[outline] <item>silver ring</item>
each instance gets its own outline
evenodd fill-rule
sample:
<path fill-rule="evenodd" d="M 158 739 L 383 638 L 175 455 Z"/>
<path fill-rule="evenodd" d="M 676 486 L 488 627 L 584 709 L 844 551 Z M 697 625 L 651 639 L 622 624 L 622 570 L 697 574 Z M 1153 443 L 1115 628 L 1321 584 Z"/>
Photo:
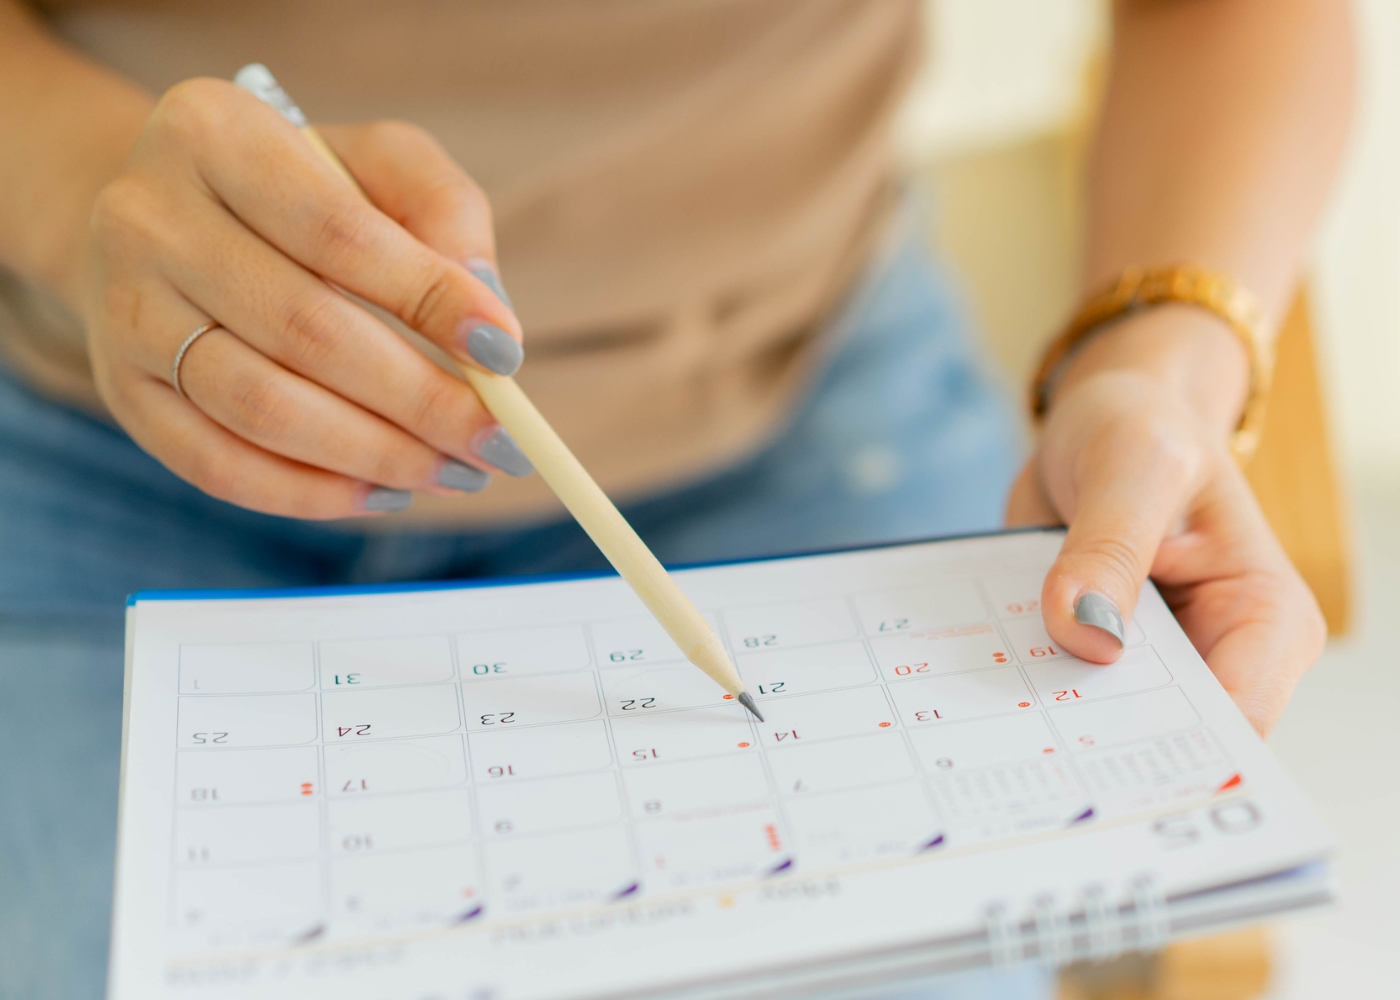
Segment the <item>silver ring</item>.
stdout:
<path fill-rule="evenodd" d="M 174 389 L 181 398 L 187 398 L 182 389 L 180 379 L 180 370 L 182 362 L 188 350 L 197 339 L 206 333 L 221 326 L 217 321 L 211 321 L 202 325 L 187 336 L 177 351 L 172 364 L 171 380 Z"/>

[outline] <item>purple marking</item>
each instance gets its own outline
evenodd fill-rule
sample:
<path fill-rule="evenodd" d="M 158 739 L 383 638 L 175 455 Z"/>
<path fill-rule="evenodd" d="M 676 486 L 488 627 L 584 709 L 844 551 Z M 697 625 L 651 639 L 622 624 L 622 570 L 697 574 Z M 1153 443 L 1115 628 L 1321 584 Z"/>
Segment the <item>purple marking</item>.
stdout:
<path fill-rule="evenodd" d="M 1068 825 L 1074 825 L 1094 818 L 1095 814 L 1094 808 L 1090 806 L 1072 819 Z"/>
<path fill-rule="evenodd" d="M 792 858 L 787 858 L 782 862 L 768 872 L 767 875 L 774 875 L 792 868 L 794 863 Z"/>
<path fill-rule="evenodd" d="M 318 939 L 324 935 L 327 927 L 323 924 L 318 924 L 294 938 L 291 943 L 297 945 L 309 943 Z"/>
<path fill-rule="evenodd" d="M 937 848 L 944 845 L 947 837 L 941 833 L 920 847 L 920 852 Z"/>
<path fill-rule="evenodd" d="M 475 907 L 462 913 L 453 919 L 452 923 L 464 923 L 472 920 L 482 915 L 484 911 L 484 904 L 477 904 Z"/>
<path fill-rule="evenodd" d="M 640 882 L 634 882 L 616 893 L 612 898 L 614 900 L 621 899 L 634 894 L 640 890 Z"/>

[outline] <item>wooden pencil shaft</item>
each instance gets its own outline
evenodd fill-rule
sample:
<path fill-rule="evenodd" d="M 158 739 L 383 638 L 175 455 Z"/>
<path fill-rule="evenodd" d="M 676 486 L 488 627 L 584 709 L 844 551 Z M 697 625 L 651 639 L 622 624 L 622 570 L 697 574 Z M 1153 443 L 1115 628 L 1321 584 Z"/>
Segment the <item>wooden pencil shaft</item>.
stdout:
<path fill-rule="evenodd" d="M 462 372 L 494 417 L 505 427 L 561 501 L 689 659 L 734 695 L 742 691 L 743 685 L 710 626 L 608 498 L 513 379 L 488 373 L 463 365 Z"/>
<path fill-rule="evenodd" d="M 459 369 L 495 419 L 503 426 L 572 515 L 690 661 L 736 697 L 746 690 L 719 637 L 514 380 L 459 363 Z M 356 179 L 312 125 L 305 125 L 299 127 L 314 149 L 363 193 Z"/>

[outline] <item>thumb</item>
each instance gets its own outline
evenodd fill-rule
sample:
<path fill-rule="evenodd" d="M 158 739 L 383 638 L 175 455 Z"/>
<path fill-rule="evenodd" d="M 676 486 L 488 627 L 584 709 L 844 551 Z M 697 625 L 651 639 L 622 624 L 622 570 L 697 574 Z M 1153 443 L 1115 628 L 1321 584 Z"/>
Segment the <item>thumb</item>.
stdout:
<path fill-rule="evenodd" d="M 1105 664 L 1116 659 L 1126 642 L 1126 623 L 1130 621 L 1160 545 L 1186 504 L 1191 477 L 1182 463 L 1172 461 L 1160 452 L 1145 451 L 1118 459 L 1087 463 L 1063 546 L 1044 583 L 1041 601 L 1048 634 L 1068 651 L 1081 658 Z"/>

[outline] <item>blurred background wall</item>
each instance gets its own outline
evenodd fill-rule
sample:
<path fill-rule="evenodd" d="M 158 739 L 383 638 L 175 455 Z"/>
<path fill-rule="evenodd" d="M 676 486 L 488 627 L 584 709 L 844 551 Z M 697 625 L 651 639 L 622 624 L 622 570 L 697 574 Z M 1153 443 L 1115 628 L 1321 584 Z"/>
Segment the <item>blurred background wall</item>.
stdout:
<path fill-rule="evenodd" d="M 1106 0 L 928 0 L 927 29 L 930 58 L 905 110 L 900 137 L 908 166 L 930 193 L 933 239 L 968 284 L 972 309 L 1005 371 L 1018 387 L 1036 347 L 1074 304 L 1078 159 L 1092 110 L 1090 103 L 1109 29 Z M 1400 4 L 1395 0 L 1356 0 L 1362 66 L 1358 111 L 1349 158 L 1315 250 L 1311 277 L 1335 430 L 1348 469 L 1366 476 L 1400 467 L 1400 150 Z"/>
<path fill-rule="evenodd" d="M 1400 551 L 1400 0 L 1354 0 L 1360 55 L 1358 116 L 1342 177 L 1315 246 L 1308 274 L 1323 387 L 1348 511 L 1356 628 L 1331 644 L 1317 668 L 1305 680 L 1270 744 L 1336 829 L 1341 847 L 1337 867 L 1342 904 L 1324 913 L 1288 921 L 1271 931 L 1273 975 L 1268 1000 L 1396 996 L 1395 955 L 1400 936 L 1400 853 L 1394 850 L 1394 832 L 1400 825 L 1400 784 L 1390 779 L 1396 758 L 1393 720 L 1400 716 L 1400 672 L 1393 667 L 1400 644 Z M 906 166 L 927 197 L 930 240 L 963 281 L 968 307 L 1009 387 L 1019 394 L 1039 347 L 1076 302 L 1078 169 L 1103 68 L 1109 17 L 1108 0 L 927 0 L 930 60 L 906 107 L 900 134 Z"/>

